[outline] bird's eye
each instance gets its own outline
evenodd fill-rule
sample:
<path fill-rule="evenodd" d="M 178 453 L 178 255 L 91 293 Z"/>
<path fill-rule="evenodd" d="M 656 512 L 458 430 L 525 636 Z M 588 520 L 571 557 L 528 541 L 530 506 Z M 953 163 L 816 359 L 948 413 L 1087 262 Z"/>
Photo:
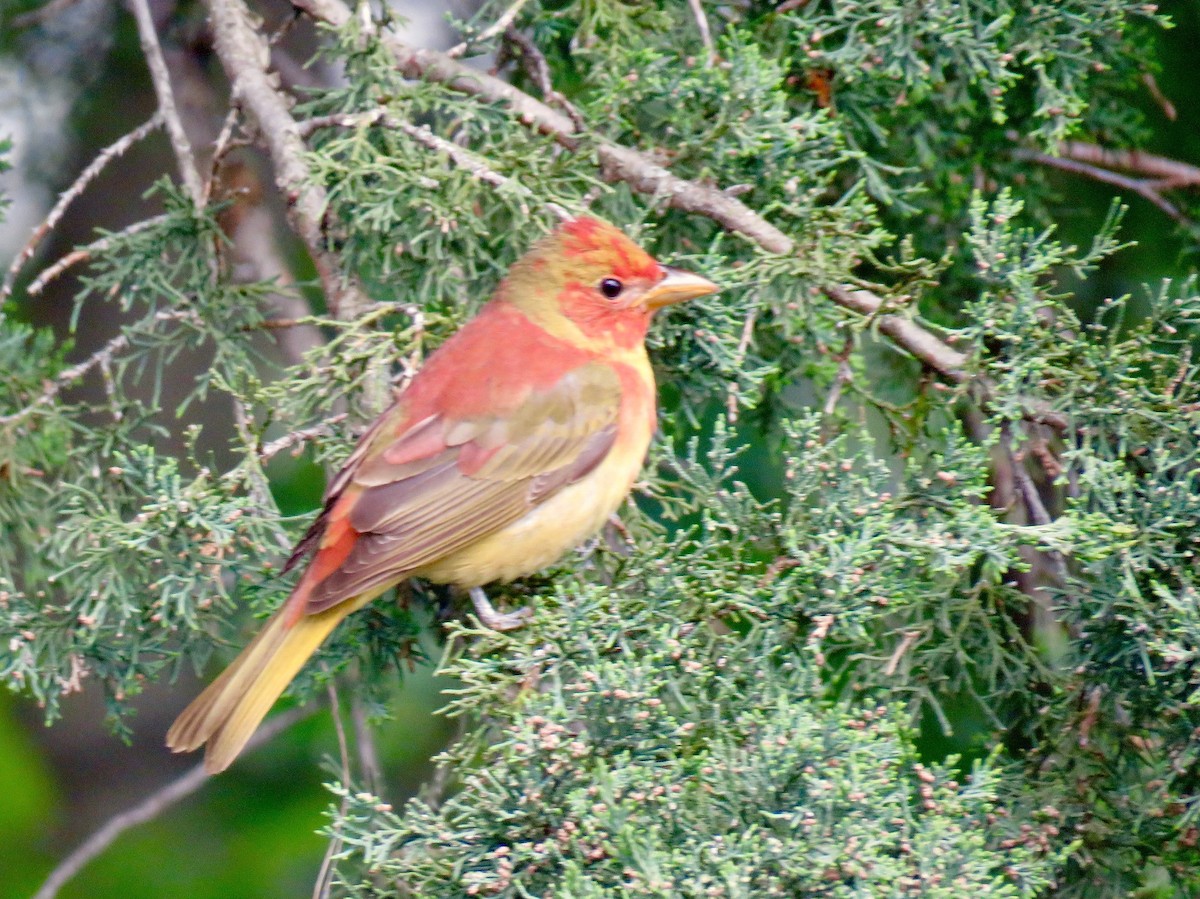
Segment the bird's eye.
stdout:
<path fill-rule="evenodd" d="M 623 285 L 621 281 L 610 277 L 602 280 L 599 285 L 600 290 L 605 297 L 609 299 L 615 299 L 623 291 Z"/>

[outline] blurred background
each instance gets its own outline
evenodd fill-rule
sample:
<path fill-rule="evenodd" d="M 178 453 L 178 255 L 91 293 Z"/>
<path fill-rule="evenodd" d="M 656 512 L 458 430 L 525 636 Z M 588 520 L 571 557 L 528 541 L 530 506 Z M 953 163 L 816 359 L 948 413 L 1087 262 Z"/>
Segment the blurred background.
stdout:
<path fill-rule="evenodd" d="M 310 891 L 327 844 L 319 832 L 332 797 L 321 785 L 337 752 L 329 714 L 321 710 L 180 803 L 126 834 L 61 892 L 62 897 L 187 897 L 296 896 Z M 101 149 L 148 118 L 157 105 L 132 18 L 121 4 L 107 0 L 0 1 L 0 138 L 12 139 L 11 170 L 0 175 L 0 191 L 12 202 L 0 227 L 0 264 L 6 267 L 63 190 Z M 138 699 L 128 746 L 108 730 L 99 691 L 87 690 L 64 701 L 63 719 L 47 729 L 38 708 L 23 697 L 0 691 L 0 897 L 31 895 L 57 861 L 104 822 L 196 764 L 195 758 L 171 756 L 162 746 L 165 729 L 202 682 L 187 675 L 174 684 L 151 684 Z M 1088 243 L 1116 194 L 1131 207 L 1121 235 L 1138 245 L 1108 259 L 1078 295 L 1086 300 L 1118 295 L 1195 266 L 1195 247 L 1159 209 L 1142 199 L 1072 175 L 1060 174 L 1057 222 L 1066 242 Z M 116 230 L 156 211 L 145 193 L 162 173 L 175 170 L 167 139 L 160 131 L 132 148 L 91 183 L 39 251 L 43 263 L 95 238 L 97 228 Z M 1195 48 L 1200 45 L 1200 3 L 1179 1 L 1159 4 L 1177 26 L 1156 36 L 1164 70 L 1143 97 L 1152 131 L 1147 150 L 1200 165 L 1200 100 L 1195 89 Z M 226 88 L 212 53 L 201 7 L 186 0 L 154 0 L 153 9 L 194 146 L 203 147 L 219 132 Z M 451 737 L 452 723 L 436 715 L 442 687 L 428 666 L 416 668 L 393 699 L 394 718 L 377 735 L 391 802 L 399 804 L 431 774 L 429 759 Z M 239 199 L 227 224 L 251 278 L 290 271 L 298 254 L 275 208 L 267 166 L 252 150 L 239 155 Z M 409 44 L 442 49 L 458 41 L 445 16 L 470 17 L 474 3 L 394 2 Z M 339 73 L 310 62 L 318 37 L 303 22 L 287 30 L 274 52 L 280 75 L 298 85 L 332 82 Z M 283 513 L 297 514 L 316 505 L 323 485 L 322 473 L 284 456 L 269 472 Z M 13 308 L 12 315 L 67 336 L 77 283 L 70 274 L 51 284 L 36 303 Z M 114 335 L 120 322 L 86 313 L 76 327 L 71 358 L 83 358 Z M 264 20 L 284 25 L 292 14 L 288 3 L 255 3 Z M 201 357 L 175 367 L 178 383 L 164 388 L 184 394 Z M 210 403 L 190 413 L 216 422 L 230 410 Z M 284 344 L 277 351 L 295 356 L 304 347 Z M 428 651 L 435 660 L 440 651 L 431 638 Z M 286 339 L 305 342 L 302 330 Z M 222 446 L 206 448 L 219 460 Z"/>

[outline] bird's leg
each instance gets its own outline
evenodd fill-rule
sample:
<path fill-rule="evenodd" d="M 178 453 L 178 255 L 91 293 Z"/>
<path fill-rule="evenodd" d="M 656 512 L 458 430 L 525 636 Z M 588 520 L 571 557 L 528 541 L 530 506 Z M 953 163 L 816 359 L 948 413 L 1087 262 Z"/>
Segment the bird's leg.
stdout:
<path fill-rule="evenodd" d="M 525 624 L 533 615 L 532 609 L 524 607 L 509 613 L 500 613 L 494 608 L 484 592 L 479 586 L 469 588 L 469 594 L 480 622 L 493 630 L 502 631 L 512 630 Z"/>

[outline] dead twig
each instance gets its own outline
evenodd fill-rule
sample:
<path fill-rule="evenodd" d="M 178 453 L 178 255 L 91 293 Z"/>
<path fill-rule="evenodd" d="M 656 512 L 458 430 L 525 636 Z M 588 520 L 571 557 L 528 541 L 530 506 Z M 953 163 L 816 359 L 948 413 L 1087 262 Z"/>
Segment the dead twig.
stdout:
<path fill-rule="evenodd" d="M 27 244 L 14 258 L 0 287 L 0 303 L 11 296 L 14 283 L 22 268 L 33 256 L 43 240 L 58 224 L 68 207 L 104 169 L 110 162 L 124 154 L 127 150 L 163 125 L 163 117 L 160 109 L 147 121 L 103 149 L 85 168 L 70 187 L 60 195 L 59 199 L 46 217 L 34 230 Z"/>
<path fill-rule="evenodd" d="M 1132 178 L 1095 165 L 1064 157 L 1057 157 L 1031 151 L 1019 150 L 1015 154 L 1018 158 L 1030 160 L 1044 166 L 1080 175 L 1134 192 L 1153 204 L 1176 222 L 1187 223 L 1188 220 L 1177 207 L 1161 196 L 1154 184 L 1144 180 Z"/>

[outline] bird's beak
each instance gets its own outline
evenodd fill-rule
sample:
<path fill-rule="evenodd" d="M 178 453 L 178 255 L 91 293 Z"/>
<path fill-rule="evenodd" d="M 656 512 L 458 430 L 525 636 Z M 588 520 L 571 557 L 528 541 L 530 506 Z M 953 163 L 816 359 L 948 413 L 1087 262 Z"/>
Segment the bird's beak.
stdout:
<path fill-rule="evenodd" d="M 662 266 L 664 277 L 656 284 L 645 291 L 641 298 L 641 304 L 651 311 L 680 302 L 717 292 L 718 286 L 702 276 L 668 266 Z"/>

